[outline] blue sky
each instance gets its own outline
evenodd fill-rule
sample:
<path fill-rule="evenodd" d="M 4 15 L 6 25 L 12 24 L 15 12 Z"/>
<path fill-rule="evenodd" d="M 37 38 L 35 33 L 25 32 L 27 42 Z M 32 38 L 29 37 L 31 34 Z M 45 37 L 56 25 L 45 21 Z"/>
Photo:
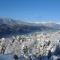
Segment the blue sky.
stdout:
<path fill-rule="evenodd" d="M 0 0 L 0 17 L 9 17 L 15 19 L 19 19 L 24 21 L 33 22 L 37 22 L 44 21 L 42 22 L 51 21 L 56 22 L 60 22 L 60 0 Z"/>

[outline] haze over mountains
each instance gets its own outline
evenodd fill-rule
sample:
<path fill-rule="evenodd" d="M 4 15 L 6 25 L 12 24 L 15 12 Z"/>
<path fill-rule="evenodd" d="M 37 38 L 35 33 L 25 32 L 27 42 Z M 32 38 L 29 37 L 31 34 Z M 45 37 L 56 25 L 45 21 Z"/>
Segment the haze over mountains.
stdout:
<path fill-rule="evenodd" d="M 51 30 L 55 30 L 60 29 L 60 25 L 59 24 L 51 23 L 38 23 L 40 24 L 33 23 L 29 23 L 18 20 L 14 20 L 9 18 L 0 18 L 0 37 L 7 36 L 15 34 L 25 34 L 31 32 L 38 31 L 42 31 L 47 30 L 45 31 Z"/>

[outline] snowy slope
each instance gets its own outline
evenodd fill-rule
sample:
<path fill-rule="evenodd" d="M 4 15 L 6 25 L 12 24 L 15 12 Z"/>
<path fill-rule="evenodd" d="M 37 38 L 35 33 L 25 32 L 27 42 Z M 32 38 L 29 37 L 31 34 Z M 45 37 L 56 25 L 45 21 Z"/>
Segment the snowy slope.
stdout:
<path fill-rule="evenodd" d="M 0 55 L 0 60 L 13 60 L 13 59 L 12 55 L 6 54 L 8 55 Z"/>

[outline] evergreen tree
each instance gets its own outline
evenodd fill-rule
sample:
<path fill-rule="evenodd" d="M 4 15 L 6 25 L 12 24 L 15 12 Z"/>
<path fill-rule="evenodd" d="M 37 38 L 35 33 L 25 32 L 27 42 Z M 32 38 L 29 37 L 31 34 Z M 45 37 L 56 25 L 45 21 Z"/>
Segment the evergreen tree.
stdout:
<path fill-rule="evenodd" d="M 50 59 L 52 54 L 51 51 L 52 50 L 49 50 L 48 55 L 48 59 Z"/>
<path fill-rule="evenodd" d="M 17 60 L 18 60 L 18 56 L 16 55 L 14 55 L 14 59 Z"/>

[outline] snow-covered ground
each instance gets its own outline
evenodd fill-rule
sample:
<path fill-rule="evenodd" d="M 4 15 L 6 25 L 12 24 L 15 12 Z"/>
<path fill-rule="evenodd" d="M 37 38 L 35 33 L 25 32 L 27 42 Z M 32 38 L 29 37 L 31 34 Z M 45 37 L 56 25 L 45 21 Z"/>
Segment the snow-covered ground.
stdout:
<path fill-rule="evenodd" d="M 0 60 L 13 60 L 13 56 L 9 54 L 3 55 L 1 54 L 0 56 Z"/>

